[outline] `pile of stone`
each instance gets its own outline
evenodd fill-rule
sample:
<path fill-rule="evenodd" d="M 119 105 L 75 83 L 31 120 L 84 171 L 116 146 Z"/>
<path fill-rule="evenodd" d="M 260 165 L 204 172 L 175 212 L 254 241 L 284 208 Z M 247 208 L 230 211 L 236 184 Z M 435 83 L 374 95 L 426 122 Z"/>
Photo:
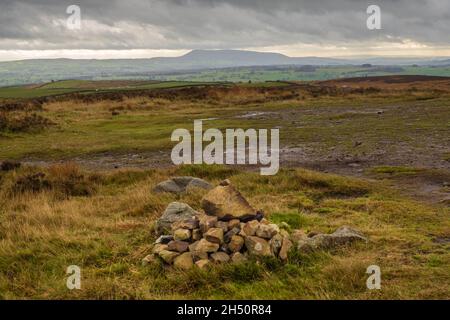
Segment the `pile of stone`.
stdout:
<path fill-rule="evenodd" d="M 156 222 L 156 232 L 160 235 L 153 246 L 152 254 L 144 258 L 143 262 L 148 263 L 157 259 L 161 259 L 166 263 L 180 269 L 189 269 L 195 266 L 203 269 L 212 263 L 225 263 L 230 262 L 237 263 L 247 260 L 249 256 L 267 256 L 276 257 L 283 261 L 287 261 L 289 251 L 295 244 L 302 250 L 323 249 L 342 244 L 365 239 L 360 233 L 347 227 L 341 228 L 331 235 L 319 234 L 309 237 L 300 230 L 295 230 L 290 234 L 284 228 L 269 222 L 261 211 L 256 211 L 239 192 L 231 185 L 229 181 L 225 180 L 218 186 L 212 189 L 203 197 L 201 205 L 205 212 L 197 212 L 185 203 L 171 202 L 163 214 Z"/>

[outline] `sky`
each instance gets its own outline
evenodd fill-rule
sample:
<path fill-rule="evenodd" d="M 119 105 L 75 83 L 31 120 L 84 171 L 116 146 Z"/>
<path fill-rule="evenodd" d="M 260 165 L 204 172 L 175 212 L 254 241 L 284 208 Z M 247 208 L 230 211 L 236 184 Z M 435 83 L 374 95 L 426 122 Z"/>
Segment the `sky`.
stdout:
<path fill-rule="evenodd" d="M 179 56 L 193 49 L 239 49 L 277 52 L 297 57 L 306 56 L 340 57 L 351 56 L 413 56 L 436 57 L 450 56 L 450 0 L 308 0 L 102 0 L 0 0 L 0 61 L 36 58 L 148 58 L 158 56 Z M 378 5 L 381 12 L 381 29 L 368 30 L 366 22 L 370 15 L 366 12 L 369 5 Z M 80 7 L 80 29 L 72 29 L 74 16 L 66 12 L 72 4 Z"/>

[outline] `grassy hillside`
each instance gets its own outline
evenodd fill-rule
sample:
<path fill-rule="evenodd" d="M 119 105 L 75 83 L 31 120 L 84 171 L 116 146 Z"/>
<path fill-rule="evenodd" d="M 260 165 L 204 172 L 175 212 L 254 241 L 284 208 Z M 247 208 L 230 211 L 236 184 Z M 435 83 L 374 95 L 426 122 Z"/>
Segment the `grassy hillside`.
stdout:
<path fill-rule="evenodd" d="M 192 299 L 448 299 L 450 290 L 450 225 L 448 201 L 450 174 L 450 81 L 446 78 L 397 76 L 393 77 L 360 78 L 315 82 L 277 82 L 233 84 L 133 81 L 62 81 L 21 89 L 18 99 L 0 101 L 0 161 L 12 159 L 23 162 L 21 167 L 12 171 L 0 170 L 0 298 L 153 299 L 187 298 Z M 153 186 L 167 178 L 181 175 L 197 176 L 215 184 L 228 177 L 253 206 L 263 210 L 271 221 L 308 232 L 331 232 L 343 225 L 350 225 L 362 231 L 371 241 L 331 251 L 319 251 L 309 254 L 292 251 L 287 264 L 268 259 L 236 265 L 215 266 L 212 270 L 181 272 L 156 264 L 143 267 L 140 260 L 149 253 L 154 239 L 153 224 L 171 201 L 183 201 L 198 210 L 204 192 L 199 190 L 178 196 L 152 193 Z M 279 128 L 281 171 L 275 176 L 260 176 L 253 166 L 171 166 L 171 132 L 178 128 L 192 129 L 194 119 L 204 119 L 204 128 Z M 82 270 L 82 290 L 69 291 L 66 287 L 66 267 L 77 264 Z M 367 290 L 365 268 L 374 264 L 381 266 L 382 290 Z M 26 95 L 35 97 L 46 92 L 66 91 L 63 95 L 24 99 Z"/>

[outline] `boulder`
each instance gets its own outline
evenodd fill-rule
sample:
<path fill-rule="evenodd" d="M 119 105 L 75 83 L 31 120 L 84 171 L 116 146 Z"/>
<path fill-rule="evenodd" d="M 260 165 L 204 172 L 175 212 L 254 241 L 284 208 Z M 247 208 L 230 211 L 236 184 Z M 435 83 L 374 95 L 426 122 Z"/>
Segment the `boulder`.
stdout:
<path fill-rule="evenodd" d="M 289 252 L 293 246 L 293 243 L 286 237 L 284 237 L 282 241 L 282 245 L 281 248 L 279 252 L 279 257 L 283 262 L 287 261 Z"/>
<path fill-rule="evenodd" d="M 256 236 L 267 239 L 271 239 L 274 236 L 279 233 L 280 230 L 276 224 L 268 224 L 260 223 L 257 229 L 256 230 Z"/>
<path fill-rule="evenodd" d="M 191 231 L 187 229 L 178 229 L 174 231 L 174 238 L 175 240 L 179 240 L 183 241 L 188 240 L 191 238 Z"/>
<path fill-rule="evenodd" d="M 182 253 L 188 251 L 189 247 L 189 243 L 185 241 L 175 240 L 168 243 L 167 248 L 168 250 L 177 252 Z"/>
<path fill-rule="evenodd" d="M 184 270 L 188 270 L 192 268 L 194 265 L 193 259 L 190 252 L 185 252 L 175 258 L 173 262 L 175 268 Z"/>
<path fill-rule="evenodd" d="M 242 219 L 253 219 L 256 215 L 256 211 L 252 208 L 244 197 L 228 182 L 224 182 L 218 186 L 209 191 L 202 199 L 202 207 L 207 214 L 210 215 L 216 216 L 221 220 Z"/>
<path fill-rule="evenodd" d="M 316 249 L 333 249 L 337 247 L 353 243 L 359 241 L 367 241 L 367 238 L 363 236 L 360 232 L 347 226 L 344 226 L 337 229 L 334 233 L 330 234 L 318 234 L 310 238 L 305 238 L 297 243 L 297 248 L 301 251 L 310 251 Z"/>
<path fill-rule="evenodd" d="M 249 254 L 253 255 L 262 256 L 272 256 L 272 254 L 269 243 L 264 239 L 254 236 L 249 236 L 245 237 L 245 245 L 249 253 Z"/>
<path fill-rule="evenodd" d="M 197 212 L 188 205 L 184 203 L 176 202 L 171 202 L 167 207 L 161 217 L 157 220 L 156 225 L 156 230 L 159 235 L 166 233 L 170 233 L 172 224 L 178 221 L 184 220 L 191 219 L 198 214 Z"/>
<path fill-rule="evenodd" d="M 180 255 L 179 253 L 167 250 L 161 250 L 158 255 L 168 264 L 172 264 L 175 258 L 179 256 Z"/>
<path fill-rule="evenodd" d="M 215 226 L 218 220 L 217 217 L 205 215 L 206 214 L 203 214 L 199 216 L 199 226 L 202 233 L 206 233 L 209 229 Z"/>
<path fill-rule="evenodd" d="M 228 249 L 232 252 L 237 252 L 241 250 L 244 244 L 244 238 L 238 235 L 233 235 L 228 245 Z"/>
<path fill-rule="evenodd" d="M 203 269 L 207 268 L 210 264 L 210 261 L 207 259 L 202 259 L 197 261 L 196 260 L 195 264 L 198 268 Z"/>
<path fill-rule="evenodd" d="M 224 252 L 214 252 L 216 253 L 212 253 L 210 259 L 211 257 L 211 261 L 215 263 L 225 263 L 229 261 L 230 259 L 229 255 Z"/>
<path fill-rule="evenodd" d="M 205 189 L 207 190 L 212 188 L 213 186 L 204 180 L 198 178 L 187 176 L 183 176 L 179 177 L 176 177 L 159 183 L 153 188 L 153 192 L 158 193 L 166 192 L 178 194 L 184 193 L 190 189 L 195 188 Z"/>
<path fill-rule="evenodd" d="M 224 235 L 224 233 L 222 229 L 220 228 L 210 228 L 203 236 L 206 240 L 210 242 L 219 244 L 223 243 Z"/>

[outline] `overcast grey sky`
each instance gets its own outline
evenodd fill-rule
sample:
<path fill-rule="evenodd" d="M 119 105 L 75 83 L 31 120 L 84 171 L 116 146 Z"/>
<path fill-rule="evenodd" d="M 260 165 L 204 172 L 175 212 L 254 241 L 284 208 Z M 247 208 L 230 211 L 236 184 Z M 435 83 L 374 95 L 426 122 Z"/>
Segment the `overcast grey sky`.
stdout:
<path fill-rule="evenodd" d="M 49 57 L 94 58 L 123 58 L 179 55 L 191 49 L 248 49 L 279 52 L 294 56 L 393 55 L 410 56 L 416 55 L 431 56 L 450 56 L 450 0 L 378 0 L 370 1 L 348 0 L 125 0 L 95 0 L 0 0 L 0 60 Z M 367 15 L 366 10 L 371 3 L 381 7 L 382 30 L 368 30 L 366 26 Z M 66 8 L 73 4 L 80 5 L 82 22 L 80 30 L 68 30 Z"/>

